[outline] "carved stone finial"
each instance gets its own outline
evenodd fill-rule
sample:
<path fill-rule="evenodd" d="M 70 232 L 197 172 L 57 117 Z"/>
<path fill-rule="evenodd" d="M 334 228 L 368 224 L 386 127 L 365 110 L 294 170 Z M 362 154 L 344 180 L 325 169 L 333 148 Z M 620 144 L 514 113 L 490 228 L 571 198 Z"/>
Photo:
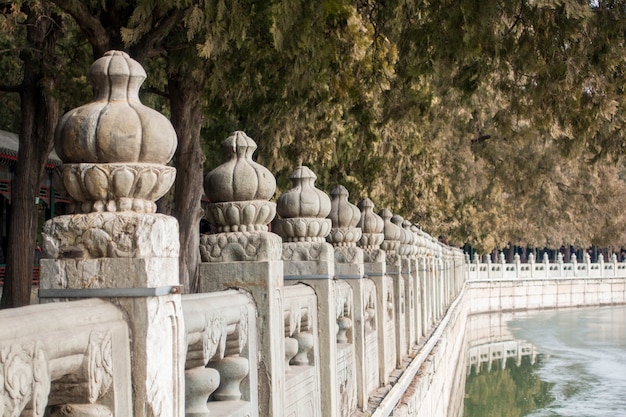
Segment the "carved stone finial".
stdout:
<path fill-rule="evenodd" d="M 331 205 L 331 210 L 329 216 L 332 222 L 332 227 L 331 232 L 328 238 L 329 242 L 336 246 L 356 246 L 356 242 L 362 237 L 361 229 L 357 225 L 361 217 L 361 213 L 358 207 L 348 201 L 349 194 L 347 190 L 344 186 L 340 185 L 331 191 L 332 198 Z"/>
<path fill-rule="evenodd" d="M 380 248 L 388 252 L 397 252 L 400 246 L 402 235 L 402 229 L 391 221 L 393 216 L 390 210 L 385 208 L 380 211 L 379 214 L 382 218 L 384 222 L 384 240 Z"/>
<path fill-rule="evenodd" d="M 146 73 L 140 64 L 121 51 L 109 51 L 91 66 L 88 77 L 95 90 L 96 96 L 94 101 L 66 113 L 60 121 L 55 135 L 57 152 L 62 160 L 67 163 L 147 163 L 166 164 L 173 156 L 177 143 L 175 131 L 167 118 L 158 112 L 142 104 L 138 95 L 139 89 L 146 77 Z"/>
<path fill-rule="evenodd" d="M 362 232 L 362 237 L 359 242 L 359 246 L 370 249 L 371 248 L 379 248 L 384 239 L 384 222 L 382 218 L 373 212 L 374 204 L 368 197 L 359 202 L 358 206 L 361 211 L 361 218 L 357 226 L 361 228 Z"/>
<path fill-rule="evenodd" d="M 278 200 L 278 214 L 283 218 L 309 217 L 314 218 L 325 218 L 330 213 L 331 207 L 330 199 L 327 194 L 316 188 L 314 184 L 317 177 L 307 166 L 300 166 L 294 171 L 290 177 L 293 185 L 292 189 L 282 194 Z"/>
<path fill-rule="evenodd" d="M 252 160 L 252 156 L 257 147 L 254 140 L 241 131 L 236 131 L 221 144 L 227 161 L 207 174 L 204 182 L 205 192 L 210 201 L 214 203 L 239 201 L 268 200 L 273 196 L 276 189 L 276 180 L 268 169 Z"/>
<path fill-rule="evenodd" d="M 280 237 L 268 231 L 268 225 L 276 216 L 276 203 L 268 201 L 274 194 L 276 187 L 275 179 L 268 169 L 252 160 L 252 156 L 257 147 L 256 143 L 242 131 L 236 131 L 221 144 L 227 160 L 205 176 L 204 183 L 205 193 L 211 202 L 206 208 L 206 218 L 212 226 L 212 234 L 203 234 L 200 239 L 200 251 L 202 262 L 221 262 L 254 261 L 273 259 L 280 259 L 282 249 Z"/>
<path fill-rule="evenodd" d="M 332 224 L 331 220 L 326 218 L 330 212 L 331 208 L 330 198 L 323 192 L 315 187 L 314 183 L 317 177 L 307 166 L 299 166 L 294 172 L 291 177 L 293 188 L 280 196 L 277 201 L 277 212 L 282 218 L 276 221 L 273 230 L 287 242 L 304 241 L 323 241 L 330 231 Z"/>
<path fill-rule="evenodd" d="M 408 236 L 409 242 L 406 244 L 409 246 L 408 251 L 408 256 L 413 257 L 417 255 L 418 248 L 417 247 L 417 236 L 412 231 L 413 225 L 407 220 L 402 221 L 402 226 L 405 232 Z"/>
<path fill-rule="evenodd" d="M 276 187 L 275 179 L 268 169 L 252 160 L 252 156 L 257 147 L 255 142 L 243 132 L 237 130 L 221 144 L 228 160 L 207 174 L 204 180 L 205 193 L 211 202 L 208 208 L 206 216 L 208 221 L 215 226 L 217 232 L 260 231 L 268 231 L 267 226 L 276 215 L 276 204 L 268 201 L 274 194 Z"/>
<path fill-rule="evenodd" d="M 175 178 L 175 168 L 164 166 L 173 156 L 177 143 L 175 131 L 166 117 L 141 103 L 138 94 L 139 88 L 147 76 L 140 64 L 121 51 L 109 51 L 92 65 L 89 72 L 89 79 L 96 93 L 95 101 L 67 112 L 61 119 L 55 133 L 55 146 L 60 157 L 65 163 L 62 176 L 65 187 L 81 212 L 123 211 L 156 212 L 154 202 L 168 191 Z"/>

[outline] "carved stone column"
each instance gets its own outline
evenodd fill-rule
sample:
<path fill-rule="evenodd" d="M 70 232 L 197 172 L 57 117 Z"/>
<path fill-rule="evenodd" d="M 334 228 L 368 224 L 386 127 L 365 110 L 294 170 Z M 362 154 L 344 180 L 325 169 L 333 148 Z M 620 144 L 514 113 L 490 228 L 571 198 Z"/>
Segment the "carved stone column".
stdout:
<path fill-rule="evenodd" d="M 332 243 L 335 253 L 335 270 L 337 278 L 344 280 L 349 284 L 353 292 L 353 321 L 351 329 L 354 343 L 356 362 L 356 375 L 357 403 L 359 408 L 364 411 L 367 409 L 369 396 L 367 376 L 369 372 L 367 368 L 377 367 L 377 357 L 368 357 L 366 349 L 366 335 L 373 330 L 370 325 L 371 318 L 368 309 L 368 290 L 373 284 L 370 279 L 364 278 L 363 250 L 355 244 L 362 238 L 361 229 L 357 226 L 362 214 L 358 207 L 348 201 L 349 194 L 346 188 L 340 185 L 331 191 L 331 210 L 329 216 L 332 222 L 332 228 L 327 240 Z"/>
<path fill-rule="evenodd" d="M 175 177 L 175 169 L 165 165 L 173 155 L 177 142 L 173 127 L 163 115 L 141 104 L 138 97 L 138 90 L 146 75 L 141 65 L 122 52 L 110 51 L 92 65 L 88 75 L 96 93 L 95 101 L 71 111 L 63 116 L 56 131 L 56 149 L 63 162 L 63 182 L 74 203 L 76 214 L 55 217 L 43 226 L 43 248 L 46 259 L 42 260 L 40 300 L 94 297 L 105 298 L 121 308 L 127 316 L 132 338 L 131 350 L 134 417 L 184 416 L 184 338 L 179 290 L 178 259 L 179 254 L 178 223 L 173 217 L 157 214 L 155 202 L 171 187 Z M 98 407 L 77 404 L 67 406 L 68 410 Z"/>
<path fill-rule="evenodd" d="M 304 283 L 312 287 L 317 295 L 318 331 L 319 335 L 322 416 L 340 416 L 339 377 L 337 370 L 337 333 L 338 329 L 336 315 L 337 308 L 335 296 L 336 288 L 333 246 L 324 240 L 330 232 L 332 223 L 327 217 L 331 208 L 330 197 L 315 187 L 314 183 L 317 177 L 307 166 L 299 166 L 291 176 L 293 188 L 280 196 L 277 202 L 277 211 L 280 217 L 273 223 L 274 231 L 283 238 L 283 256 L 286 284 Z"/>
<path fill-rule="evenodd" d="M 417 342 L 416 329 L 416 312 L 417 307 L 416 290 L 416 281 L 414 261 L 416 249 L 414 245 L 415 238 L 411 230 L 411 223 L 405 220 L 400 216 L 395 216 L 392 219 L 394 223 L 403 229 L 403 235 L 399 252 L 401 256 L 401 276 L 404 280 L 405 284 L 405 320 L 406 324 L 405 329 L 405 335 L 409 352 Z"/>
<path fill-rule="evenodd" d="M 202 262 L 199 266 L 199 292 L 210 292 L 230 288 L 240 288 L 249 291 L 255 301 L 258 312 L 257 340 L 262 344 L 249 349 L 259 349 L 258 379 L 259 415 L 277 417 L 283 416 L 285 360 L 283 305 L 283 263 L 281 259 L 282 250 L 280 237 L 268 231 L 268 225 L 276 215 L 276 204 L 267 200 L 273 196 L 276 186 L 274 177 L 266 168 L 252 160 L 252 156 L 257 147 L 255 142 L 243 132 L 237 131 L 225 140 L 222 145 L 227 161 L 206 175 L 204 183 L 206 196 L 211 200 L 206 215 L 214 233 L 201 236 L 200 249 Z"/>
<path fill-rule="evenodd" d="M 388 209 L 382 209 L 378 214 L 383 218 L 385 239 L 381 245 L 386 255 L 386 274 L 392 279 L 393 285 L 393 314 L 395 333 L 395 368 L 401 368 L 403 359 L 408 353 L 406 335 L 405 331 L 406 325 L 406 283 L 402 276 L 401 250 L 402 240 L 404 237 L 403 229 L 397 225 L 392 221 L 393 215 Z"/>
<path fill-rule="evenodd" d="M 382 386 L 388 385 L 391 372 L 395 369 L 396 360 L 395 339 L 395 323 L 393 279 L 387 275 L 386 252 L 380 247 L 385 238 L 384 231 L 384 220 L 373 212 L 374 204 L 369 198 L 360 201 L 358 206 L 361 211 L 361 218 L 358 225 L 362 230 L 362 237 L 357 245 L 363 249 L 364 255 L 364 271 L 366 276 L 374 282 L 376 289 L 376 326 L 378 337 L 379 381 Z"/>
<path fill-rule="evenodd" d="M 414 291 L 415 307 L 414 311 L 415 317 L 415 336 L 417 344 L 421 343 L 421 339 L 423 335 L 422 316 L 422 294 L 423 290 L 421 281 L 420 262 L 420 237 L 418 233 L 418 227 L 414 225 L 410 225 L 410 230 L 413 236 L 412 250 L 410 260 L 411 258 L 411 268 L 413 279 L 415 284 Z"/>

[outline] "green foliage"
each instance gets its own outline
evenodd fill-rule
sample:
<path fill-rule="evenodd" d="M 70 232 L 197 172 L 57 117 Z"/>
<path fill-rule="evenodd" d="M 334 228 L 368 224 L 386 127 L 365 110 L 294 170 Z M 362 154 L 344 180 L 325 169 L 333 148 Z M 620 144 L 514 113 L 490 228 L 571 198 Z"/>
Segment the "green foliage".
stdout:
<path fill-rule="evenodd" d="M 123 48 L 142 61 L 149 74 L 141 99 L 168 115 L 168 78 L 185 73 L 198 82 L 204 116 L 201 133 L 207 171 L 222 162 L 220 143 L 233 130 L 245 130 L 260 145 L 256 157 L 278 177 L 279 193 L 291 187 L 288 177 L 298 164 L 307 164 L 318 176 L 317 187 L 328 191 L 340 182 L 348 188 L 353 201 L 369 196 L 378 207 L 386 206 L 433 234 L 446 234 L 454 244 L 470 243 L 481 252 L 512 244 L 545 246 L 605 244 L 624 245 L 626 220 L 620 208 L 625 204 L 623 165 L 626 88 L 626 4 L 622 1 L 516 1 L 337 0 L 309 1 L 295 0 L 165 0 L 86 0 L 53 0 L 65 13 L 59 58 L 63 64 L 64 89 L 56 93 L 67 110 L 91 94 L 84 75 L 92 59 L 90 50 L 101 54 L 104 47 Z M 19 79 L 19 13 L 10 8 L 0 18 L 0 66 L 7 84 Z M 18 122 L 16 94 L 0 93 L 0 127 L 12 130 Z M 78 19 L 86 14 L 99 23 L 89 27 L 89 19 Z"/>

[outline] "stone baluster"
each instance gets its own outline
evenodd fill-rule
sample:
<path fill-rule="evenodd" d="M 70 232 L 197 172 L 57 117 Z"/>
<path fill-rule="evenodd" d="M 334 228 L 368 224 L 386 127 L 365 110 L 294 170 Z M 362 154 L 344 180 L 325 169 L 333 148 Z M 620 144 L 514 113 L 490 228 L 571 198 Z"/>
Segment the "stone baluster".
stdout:
<path fill-rule="evenodd" d="M 385 224 L 382 218 L 373 212 L 374 205 L 372 201 L 366 198 L 360 201 L 358 206 L 361 211 L 361 218 L 358 224 L 362 231 L 362 237 L 358 244 L 363 250 L 365 274 L 374 282 L 376 289 L 376 304 L 378 340 L 379 376 L 381 386 L 389 385 L 389 377 L 395 366 L 395 338 L 393 302 L 393 280 L 386 274 L 386 255 L 381 246 L 385 238 L 384 231 Z"/>
<path fill-rule="evenodd" d="M 229 328 L 226 337 L 226 342 L 222 359 L 218 361 L 208 363 L 208 366 L 218 371 L 220 378 L 218 389 L 214 392 L 213 397 L 216 401 L 237 401 L 242 399 L 241 383 L 248 374 L 250 369 L 248 359 L 240 355 L 246 343 L 247 334 L 247 330 L 242 330 L 238 324 Z"/>
<path fill-rule="evenodd" d="M 396 230 L 400 232 L 397 245 L 394 256 L 386 252 L 387 258 L 387 271 L 391 276 L 393 280 L 394 290 L 394 307 L 396 347 L 396 367 L 400 369 L 403 360 L 408 353 L 410 337 L 409 328 L 412 322 L 412 311 L 409 307 L 412 297 L 412 286 L 410 280 L 410 272 L 408 258 L 410 251 L 411 236 L 402 227 L 404 220 L 400 215 L 393 215 L 388 219 L 392 225 L 396 226 Z M 383 216 L 381 210 L 381 216 L 385 222 L 385 228 L 387 228 L 387 219 Z M 391 215 L 391 211 L 387 214 Z M 385 245 L 386 241 L 382 243 Z"/>
<path fill-rule="evenodd" d="M 404 245 L 405 254 L 401 256 L 402 268 L 402 275 L 405 279 L 406 299 L 406 336 L 408 346 L 410 350 L 417 342 L 417 326 L 418 294 L 419 292 L 417 283 L 416 264 L 416 258 L 417 248 L 415 244 L 416 238 L 411 229 L 412 225 L 409 221 L 405 220 L 401 223 L 405 236 L 405 247 Z"/>
<path fill-rule="evenodd" d="M 326 242 L 326 236 L 331 232 L 332 221 L 326 218 L 330 212 L 331 206 L 330 197 L 315 187 L 314 183 L 317 177 L 308 167 L 300 166 L 291 175 L 293 188 L 282 194 L 277 201 L 277 210 L 280 217 L 273 224 L 273 230 L 283 238 L 282 245 L 285 283 L 291 285 L 301 282 L 311 286 L 317 295 L 318 326 L 320 361 L 324 365 L 320 367 L 322 416 L 339 415 L 340 405 L 339 378 L 336 367 L 329 364 L 337 364 L 337 331 L 335 289 L 334 251 L 332 245 Z"/>
<path fill-rule="evenodd" d="M 247 389 L 243 393 L 240 388 L 242 379 L 247 379 L 246 386 L 257 386 L 259 381 L 250 378 L 256 374 L 249 375 L 250 364 L 257 363 L 256 349 L 255 332 L 250 333 L 250 329 L 256 329 L 255 317 L 256 310 L 248 294 L 233 289 L 209 294 L 191 294 L 183 296 L 183 308 L 188 344 L 185 367 L 185 391 L 186 395 L 185 408 L 185 417 L 206 417 L 210 415 L 210 407 L 215 401 L 244 400 L 248 402 L 246 409 L 250 410 L 250 404 L 259 402 L 254 392 Z"/>
<path fill-rule="evenodd" d="M 249 370 L 258 375 L 258 387 L 250 387 L 258 389 L 259 415 L 278 417 L 284 415 L 285 341 L 283 302 L 283 264 L 281 258 L 282 249 L 280 236 L 268 231 L 268 225 L 276 215 L 276 204 L 268 201 L 274 194 L 276 185 L 274 177 L 266 168 L 252 160 L 252 156 L 257 147 L 255 142 L 243 132 L 237 130 L 221 144 L 227 161 L 207 174 L 204 181 L 205 193 L 211 202 L 207 208 L 206 216 L 214 233 L 201 236 L 200 243 L 201 263 L 198 268 L 200 292 L 218 291 L 227 288 L 239 288 L 248 291 L 255 301 L 258 312 L 257 328 L 252 330 L 257 332 L 256 340 L 260 340 L 260 355 L 256 369 Z M 231 367 L 237 378 L 238 364 L 231 359 L 226 368 Z"/>
<path fill-rule="evenodd" d="M 372 359 L 367 357 L 366 342 L 367 333 L 372 331 L 372 312 L 368 310 L 367 287 L 374 284 L 368 278 L 364 278 L 363 250 L 355 244 L 362 238 L 361 228 L 357 226 L 361 217 L 361 213 L 357 206 L 351 204 L 348 200 L 349 193 L 345 187 L 340 185 L 331 191 L 331 209 L 329 215 L 332 225 L 331 232 L 327 239 L 334 246 L 335 260 L 335 270 L 337 278 L 345 280 L 351 287 L 353 292 L 353 310 L 352 333 L 354 344 L 356 363 L 356 379 L 357 401 L 358 407 L 363 411 L 367 410 L 368 400 L 368 376 L 372 372 L 369 368 L 375 367 L 377 373 L 377 357 L 372 364 Z M 343 323 L 338 323 L 341 329 Z"/>
<path fill-rule="evenodd" d="M 419 344 L 424 333 L 423 326 L 423 293 L 424 289 L 422 286 L 421 256 L 422 252 L 421 243 L 421 239 L 418 226 L 412 225 L 410 229 L 413 236 L 413 242 L 412 269 L 414 277 L 415 287 L 414 291 L 415 305 L 415 342 Z"/>
<path fill-rule="evenodd" d="M 430 316 L 432 302 L 431 295 L 432 283 L 430 279 L 428 252 L 428 241 L 424 232 L 420 229 L 418 229 L 418 258 L 419 262 L 418 266 L 420 293 L 421 326 L 422 331 L 421 334 L 424 338 L 428 333 L 430 329 L 431 315 Z"/>
<path fill-rule="evenodd" d="M 175 218 L 156 213 L 155 201 L 167 192 L 175 179 L 175 169 L 166 165 L 173 155 L 177 144 L 175 131 L 167 118 L 142 104 L 138 96 L 139 87 L 147 76 L 144 69 L 124 52 L 110 51 L 91 66 L 88 77 L 96 93 L 95 101 L 66 113 L 58 124 L 55 140 L 57 152 L 64 163 L 62 170 L 63 183 L 73 202 L 77 214 L 58 216 L 45 223 L 42 236 L 45 259 L 41 263 L 40 300 L 97 297 L 108 299 L 126 313 L 132 336 L 132 383 L 133 417 L 163 416 L 184 416 L 184 335 L 179 288 L 178 258 L 179 254 L 178 224 Z M 90 408 L 86 397 L 84 403 L 66 406 L 75 409 Z"/>

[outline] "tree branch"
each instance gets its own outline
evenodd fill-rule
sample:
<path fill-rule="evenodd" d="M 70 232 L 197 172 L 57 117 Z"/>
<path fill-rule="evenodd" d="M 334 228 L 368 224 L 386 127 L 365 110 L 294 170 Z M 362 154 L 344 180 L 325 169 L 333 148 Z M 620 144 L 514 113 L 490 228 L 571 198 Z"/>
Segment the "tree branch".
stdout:
<path fill-rule="evenodd" d="M 131 48 L 133 57 L 139 62 L 143 62 L 154 48 L 158 44 L 169 34 L 174 26 L 181 21 L 185 14 L 186 10 L 181 9 L 174 12 L 174 13 L 166 17 L 154 24 L 153 29 L 144 35 L 137 44 L 135 48 Z"/>
<path fill-rule="evenodd" d="M 88 37 L 92 46 L 94 53 L 97 57 L 101 56 L 110 49 L 111 40 L 109 35 L 98 18 L 94 17 L 89 11 L 86 5 L 78 0 L 50 0 L 61 9 L 72 16 L 81 29 Z"/>

